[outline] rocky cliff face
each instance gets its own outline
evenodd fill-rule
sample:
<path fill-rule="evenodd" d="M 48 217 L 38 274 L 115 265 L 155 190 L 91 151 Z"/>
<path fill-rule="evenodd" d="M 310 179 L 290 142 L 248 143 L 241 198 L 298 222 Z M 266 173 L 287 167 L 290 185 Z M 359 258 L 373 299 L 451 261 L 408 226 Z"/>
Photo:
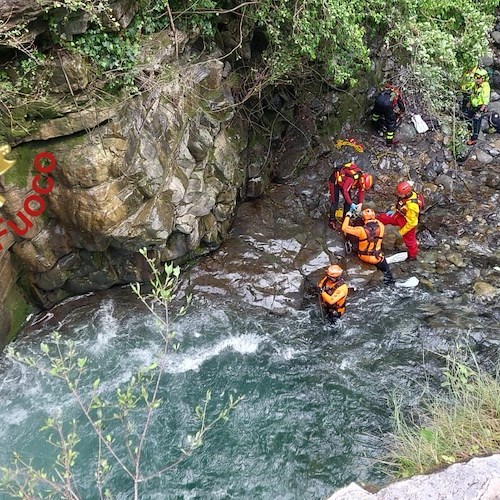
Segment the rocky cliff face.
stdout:
<path fill-rule="evenodd" d="M 79 57 L 65 53 L 54 63 L 51 112 L 35 116 L 25 116 L 9 128 L 4 125 L 2 142 L 7 142 L 14 148 L 7 158 L 16 160 L 16 165 L 0 178 L 6 201 L 0 211 L 2 226 L 0 266 L 3 270 L 0 294 L 3 322 L 0 333 L 7 333 L 13 315 L 5 300 L 19 276 L 41 306 L 49 306 L 69 296 L 142 279 L 142 267 L 138 249 L 148 247 L 163 259 L 180 261 L 203 254 L 218 246 L 229 230 L 238 198 L 245 195 L 247 180 L 251 177 L 249 195 L 262 193 L 262 160 L 251 155 L 251 169 L 241 160 L 241 153 L 248 145 L 247 127 L 234 115 L 229 66 L 217 59 L 217 54 L 201 56 L 192 49 L 187 35 L 177 32 L 174 36 L 163 33 L 152 36 L 140 57 L 144 59 L 144 69 L 138 77 L 143 90 L 134 97 L 111 96 L 99 97 L 95 90 L 87 88 L 89 68 Z M 1 2 L 0 16 L 11 24 L 25 19 L 33 37 L 43 29 L 43 2 Z M 29 196 L 36 196 L 32 181 L 38 173 L 33 164 L 36 155 L 44 150 L 53 153 L 57 166 L 49 173 L 53 181 L 51 192 L 41 195 L 46 208 L 33 200 L 27 209 L 23 204 Z M 114 4 L 115 18 L 126 24 L 130 10 L 126 1 Z M 76 19 L 65 26 L 74 33 L 86 28 Z"/>
<path fill-rule="evenodd" d="M 232 97 L 224 83 L 222 62 L 200 61 L 197 65 L 170 67 L 170 81 L 156 83 L 154 89 L 108 110 L 101 115 L 96 111 L 84 130 L 66 134 L 69 117 L 64 117 L 65 122 L 47 124 L 34 137 L 45 141 L 29 142 L 29 135 L 14 149 L 12 157 L 18 159 L 15 168 L 4 177 L 6 203 L 2 210 L 4 219 L 17 221 L 16 212 L 29 193 L 36 172 L 32 165 L 37 152 L 50 150 L 58 163 L 52 173 L 54 185 L 52 192 L 46 196 L 47 209 L 43 217 L 33 218 L 34 225 L 26 234 L 17 236 L 11 230 L 7 240 L 2 240 L 3 247 L 17 257 L 21 268 L 28 271 L 32 289 L 42 304 L 49 305 L 69 294 L 80 293 L 140 278 L 132 258 L 139 248 L 145 246 L 156 249 L 164 260 L 176 260 L 217 246 L 228 231 L 239 191 L 245 180 L 245 168 L 239 157 L 247 142 L 244 128 L 234 119 L 230 126 Z"/>

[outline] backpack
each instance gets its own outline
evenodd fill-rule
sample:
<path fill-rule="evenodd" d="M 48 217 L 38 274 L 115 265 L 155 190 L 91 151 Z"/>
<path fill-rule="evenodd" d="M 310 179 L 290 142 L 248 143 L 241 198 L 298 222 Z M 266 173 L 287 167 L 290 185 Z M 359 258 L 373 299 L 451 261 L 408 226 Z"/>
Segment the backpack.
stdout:
<path fill-rule="evenodd" d="M 412 202 L 417 203 L 419 207 L 419 211 L 421 211 L 424 209 L 425 205 L 425 201 L 424 197 L 421 193 L 417 193 L 416 199 L 414 198 L 413 198 L 408 201 Z"/>
<path fill-rule="evenodd" d="M 335 180 L 338 185 L 342 185 L 345 177 L 349 177 L 353 179 L 355 184 L 363 174 L 361 170 L 356 164 L 351 162 L 352 163 L 347 163 L 335 172 Z"/>
<path fill-rule="evenodd" d="M 382 88 L 382 94 L 385 94 L 390 96 L 391 103 L 394 108 L 398 104 L 400 100 L 402 101 L 403 99 L 401 91 L 399 88 L 389 83 L 385 83 Z"/>

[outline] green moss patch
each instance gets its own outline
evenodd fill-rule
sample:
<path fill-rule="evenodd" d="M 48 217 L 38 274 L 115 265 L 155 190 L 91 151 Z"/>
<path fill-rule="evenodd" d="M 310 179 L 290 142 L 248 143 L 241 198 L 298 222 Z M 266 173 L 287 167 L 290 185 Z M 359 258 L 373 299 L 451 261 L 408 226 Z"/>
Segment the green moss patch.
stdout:
<path fill-rule="evenodd" d="M 6 341 L 10 342 L 17 334 L 23 325 L 28 315 L 34 310 L 27 298 L 19 287 L 16 284 L 11 290 L 6 298 L 4 305 L 7 312 L 8 310 L 11 317 L 11 327 Z"/>

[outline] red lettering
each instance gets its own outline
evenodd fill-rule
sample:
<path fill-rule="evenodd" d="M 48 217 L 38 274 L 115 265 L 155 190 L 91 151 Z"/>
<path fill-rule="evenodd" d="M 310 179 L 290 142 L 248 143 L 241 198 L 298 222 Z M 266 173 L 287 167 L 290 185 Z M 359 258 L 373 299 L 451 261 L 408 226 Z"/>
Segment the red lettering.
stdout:
<path fill-rule="evenodd" d="M 52 153 L 46 152 L 42 152 L 35 155 L 34 163 L 36 170 L 42 173 L 48 173 L 52 171 L 56 166 L 56 161 L 55 157 Z M 41 159 L 48 159 L 50 163 L 46 166 L 41 165 L 40 162 Z"/>
<path fill-rule="evenodd" d="M 36 191 L 38 193 L 42 195 L 50 193 L 53 189 L 54 183 L 53 179 L 50 177 L 43 177 L 42 175 L 38 174 L 33 178 L 32 185 L 32 189 Z M 47 181 L 47 185 L 45 188 L 39 184 L 40 179 L 41 180 L 44 179 Z"/>
<path fill-rule="evenodd" d="M 12 221 L 7 221 L 8 226 L 18 235 L 21 236 L 25 235 L 29 229 L 33 226 L 32 222 L 30 221 L 22 211 L 19 211 L 15 214 L 25 223 L 24 228 L 20 229 L 18 225 Z"/>
<path fill-rule="evenodd" d="M 6 228 L 4 228 L 0 230 L 0 237 L 4 236 L 8 232 Z M 4 222 L 3 218 L 0 218 L 0 223 L 3 223 Z"/>
<path fill-rule="evenodd" d="M 34 216 L 38 216 L 42 214 L 45 210 L 45 202 L 41 196 L 37 195 L 29 195 L 24 201 L 23 207 L 25 211 L 28 215 Z M 32 200 L 39 204 L 38 210 L 32 209 L 29 204 Z"/>
<path fill-rule="evenodd" d="M 0 238 L 6 234 L 8 232 L 6 228 L 4 228 L 0 230 Z M 3 223 L 4 221 L 4 219 L 0 217 L 0 223 Z M 0 242 L 0 250 L 3 250 L 3 246 Z"/>

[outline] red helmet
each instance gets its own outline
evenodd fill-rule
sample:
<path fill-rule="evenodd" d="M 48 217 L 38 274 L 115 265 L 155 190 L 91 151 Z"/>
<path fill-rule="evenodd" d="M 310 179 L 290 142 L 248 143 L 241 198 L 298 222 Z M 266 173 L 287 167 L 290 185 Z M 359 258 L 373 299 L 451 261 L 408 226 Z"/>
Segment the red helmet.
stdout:
<path fill-rule="evenodd" d="M 410 183 L 406 181 L 401 181 L 403 182 L 399 182 L 396 188 L 396 191 L 398 196 L 403 198 L 409 196 L 412 192 L 412 187 Z"/>
<path fill-rule="evenodd" d="M 372 175 L 368 173 L 365 173 L 361 176 L 360 181 L 360 185 L 365 191 L 370 189 L 373 185 L 374 180 Z"/>
<path fill-rule="evenodd" d="M 363 221 L 374 220 L 376 217 L 376 215 L 373 209 L 369 208 L 367 208 L 362 211 L 362 215 Z"/>
<path fill-rule="evenodd" d="M 343 270 L 340 266 L 336 265 L 330 265 L 327 270 L 327 273 L 328 277 L 335 278 L 337 278 L 341 276 L 343 272 Z"/>

